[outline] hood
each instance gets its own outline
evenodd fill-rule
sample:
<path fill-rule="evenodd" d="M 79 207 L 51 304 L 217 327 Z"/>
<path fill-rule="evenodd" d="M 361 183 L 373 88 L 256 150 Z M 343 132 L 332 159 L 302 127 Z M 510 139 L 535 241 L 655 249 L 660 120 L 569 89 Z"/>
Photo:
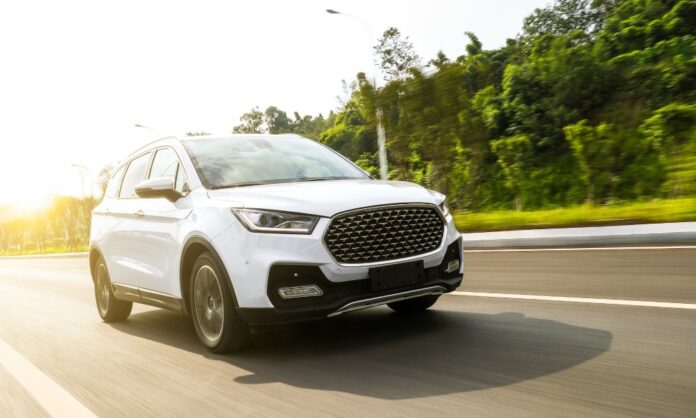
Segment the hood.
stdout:
<path fill-rule="evenodd" d="M 240 187 L 208 191 L 208 195 L 212 199 L 229 203 L 233 206 L 303 213 L 329 217 L 344 211 L 370 206 L 403 203 L 423 203 L 438 204 L 437 192 L 431 192 L 420 186 L 412 183 L 396 181 L 362 180 L 334 180 L 327 181 L 297 182 Z"/>

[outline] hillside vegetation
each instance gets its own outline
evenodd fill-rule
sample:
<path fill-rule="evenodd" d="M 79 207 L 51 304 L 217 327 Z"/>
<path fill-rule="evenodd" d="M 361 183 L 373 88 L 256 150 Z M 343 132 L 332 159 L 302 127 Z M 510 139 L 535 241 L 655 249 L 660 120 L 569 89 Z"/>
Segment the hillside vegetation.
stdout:
<path fill-rule="evenodd" d="M 348 84 L 344 104 L 326 117 L 290 116 L 272 105 L 263 112 L 257 108 L 244 115 L 236 132 L 294 132 L 315 138 L 353 159 L 371 173 L 377 175 L 375 108 L 382 108 L 387 139 L 390 178 L 413 181 L 448 194 L 450 206 L 471 211 L 484 211 L 505 209 L 528 210 L 576 206 L 581 204 L 602 205 L 639 200 L 696 196 L 696 0 L 653 1 L 649 0 L 560 0 L 545 9 L 538 9 L 524 20 L 522 33 L 499 49 L 487 50 L 472 32 L 461 56 L 448 57 L 441 53 L 423 65 L 408 40 L 396 28 L 387 29 L 374 50 L 386 82 L 377 92 L 364 73 Z"/>

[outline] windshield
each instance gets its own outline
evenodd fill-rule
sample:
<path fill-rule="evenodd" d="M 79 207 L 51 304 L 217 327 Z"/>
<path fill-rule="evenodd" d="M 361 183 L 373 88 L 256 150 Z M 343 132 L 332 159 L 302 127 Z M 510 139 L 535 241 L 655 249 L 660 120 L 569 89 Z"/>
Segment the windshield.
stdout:
<path fill-rule="evenodd" d="M 349 179 L 366 179 L 370 178 L 362 170 L 328 148 L 308 139 L 287 137 L 237 137 L 231 138 L 196 139 L 183 141 L 205 187 L 213 189 L 261 184 L 303 181 Z"/>

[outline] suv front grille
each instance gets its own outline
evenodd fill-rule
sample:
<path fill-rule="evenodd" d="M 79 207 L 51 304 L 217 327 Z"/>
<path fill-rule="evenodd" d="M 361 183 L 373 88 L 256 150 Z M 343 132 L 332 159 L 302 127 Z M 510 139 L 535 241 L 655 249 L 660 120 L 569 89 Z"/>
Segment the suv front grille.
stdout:
<path fill-rule="evenodd" d="M 336 261 L 340 263 L 352 264 L 378 262 L 400 259 L 432 252 L 440 246 L 444 231 L 444 221 L 435 207 L 412 206 L 393 206 L 391 207 L 378 207 L 340 215 L 332 221 L 324 237 L 325 244 Z"/>

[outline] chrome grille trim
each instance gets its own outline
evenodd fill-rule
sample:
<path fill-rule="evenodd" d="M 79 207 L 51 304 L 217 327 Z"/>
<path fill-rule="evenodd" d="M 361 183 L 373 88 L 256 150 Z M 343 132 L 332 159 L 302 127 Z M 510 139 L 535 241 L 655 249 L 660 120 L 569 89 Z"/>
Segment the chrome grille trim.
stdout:
<path fill-rule="evenodd" d="M 441 251 L 446 233 L 446 221 L 437 205 L 418 203 L 406 203 L 404 204 L 384 205 L 361 208 L 337 214 L 331 220 L 323 236 L 323 244 L 336 263 L 345 266 L 363 266 L 403 261 L 420 258 Z"/>

